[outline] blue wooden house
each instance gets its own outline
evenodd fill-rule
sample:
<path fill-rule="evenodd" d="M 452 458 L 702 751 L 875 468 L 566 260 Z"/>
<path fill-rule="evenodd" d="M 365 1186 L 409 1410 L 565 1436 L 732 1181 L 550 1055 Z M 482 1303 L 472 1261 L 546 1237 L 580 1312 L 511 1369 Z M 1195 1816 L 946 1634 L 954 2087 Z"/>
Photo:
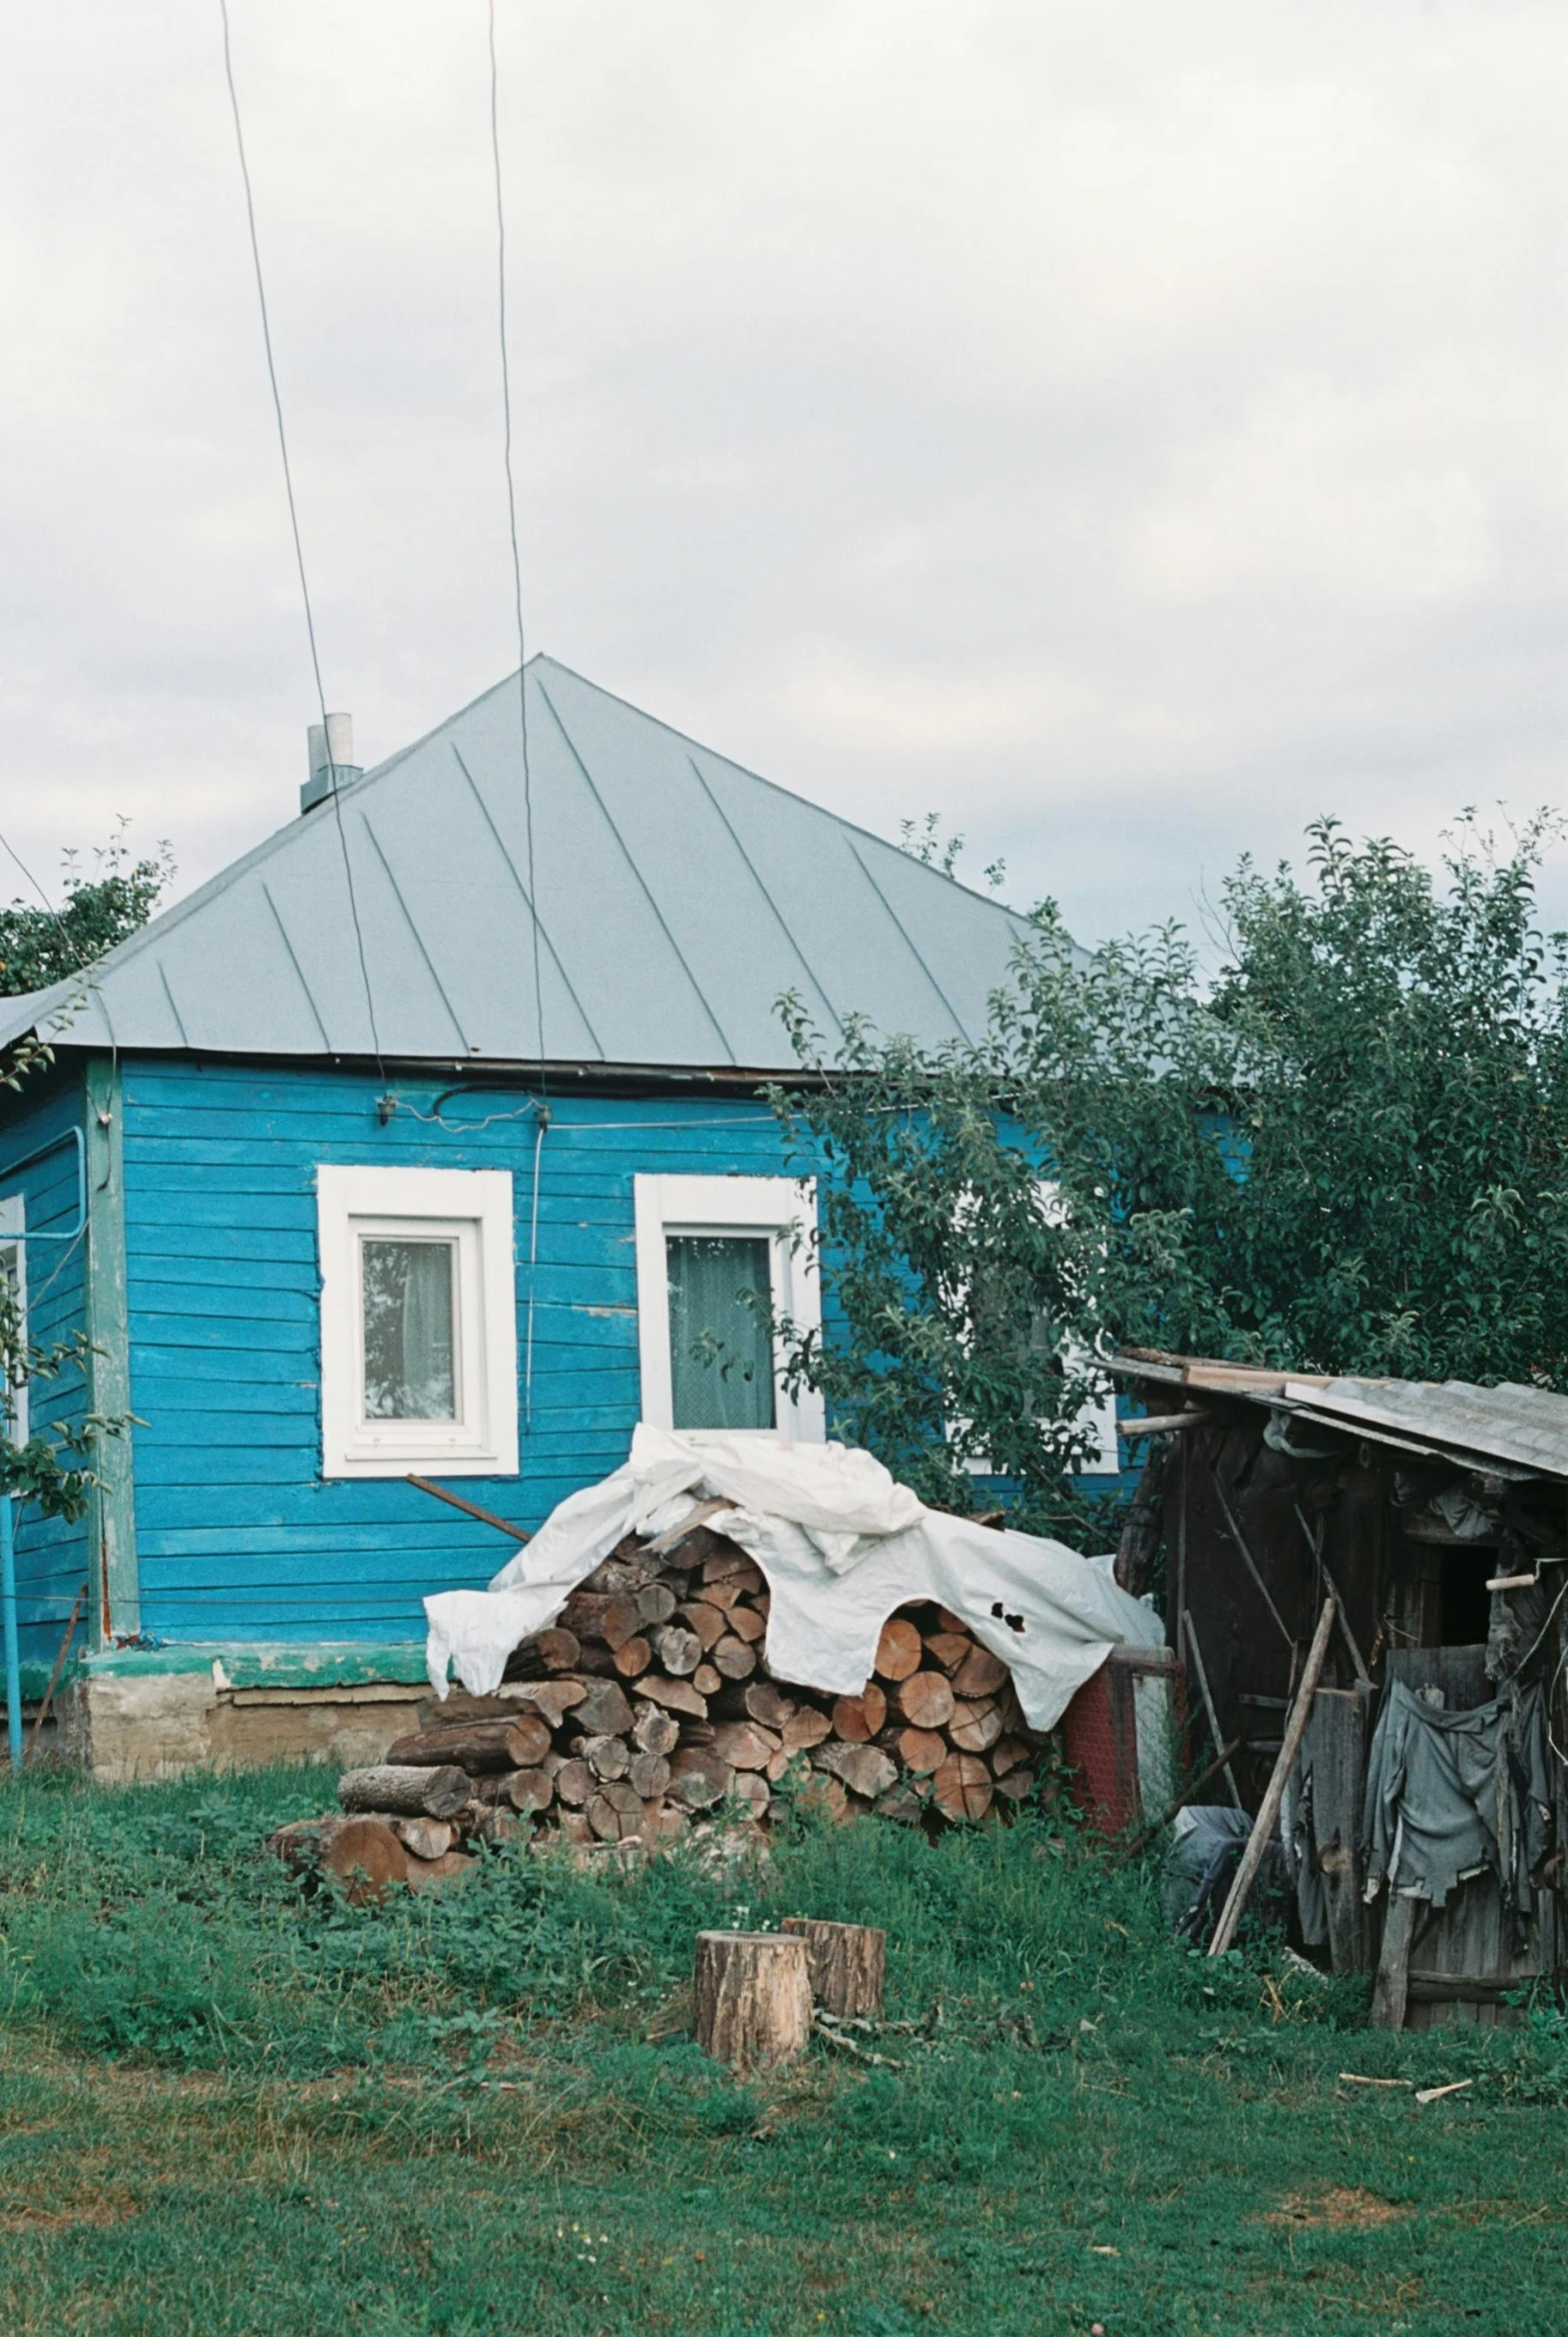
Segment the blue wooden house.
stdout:
<path fill-rule="evenodd" d="M 137 1415 L 130 1436 L 102 1444 L 103 1486 L 83 1527 L 20 1519 L 24 1696 L 39 1694 L 81 1585 L 88 1623 L 64 1702 L 70 1734 L 101 1772 L 299 1751 L 372 1753 L 396 1732 L 422 1677 L 422 1593 L 486 1581 L 506 1552 L 497 1533 L 407 1482 L 423 1474 L 526 1526 L 624 1458 L 635 1420 L 818 1436 L 821 1410 L 789 1403 L 765 1351 L 726 1372 L 700 1366 L 692 1343 L 710 1329 L 735 1353 L 760 1335 L 737 1293 L 766 1283 L 799 1315 L 817 1303 L 794 1239 L 815 1201 L 794 1181 L 761 1082 L 793 1065 L 776 1001 L 793 990 L 830 1041 L 852 1011 L 928 1042 L 978 1034 L 1022 924 L 1011 912 L 539 656 L 517 675 L 375 770 L 357 772 L 335 716 L 293 822 L 115 951 L 90 981 L 0 1003 L 0 1043 L 47 1035 L 57 1061 L 0 1106 L 0 1223 L 37 1342 L 83 1331 L 94 1347 L 88 1384 L 34 1388 L 40 1421 L 83 1408 Z"/>

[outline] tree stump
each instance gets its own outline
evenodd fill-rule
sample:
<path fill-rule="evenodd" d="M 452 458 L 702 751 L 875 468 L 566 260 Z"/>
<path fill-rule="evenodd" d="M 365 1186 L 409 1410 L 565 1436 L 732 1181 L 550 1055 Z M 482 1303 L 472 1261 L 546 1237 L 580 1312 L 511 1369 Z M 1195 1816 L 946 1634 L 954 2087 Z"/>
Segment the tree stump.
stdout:
<path fill-rule="evenodd" d="M 268 1845 L 303 1875 L 307 1887 L 313 1887 L 320 1874 L 329 1872 L 345 1885 L 344 1896 L 355 1906 L 382 1900 L 389 1886 L 406 1882 L 412 1860 L 388 1821 L 370 1815 L 298 1821 L 282 1828 L 270 1838 Z"/>
<path fill-rule="evenodd" d="M 883 2009 L 887 1935 L 882 1929 L 833 1921 L 788 1917 L 782 1924 L 783 1933 L 803 1937 L 807 1943 L 811 1985 L 816 2002 L 825 2010 L 844 2017 L 879 2017 Z"/>
<path fill-rule="evenodd" d="M 775 2066 L 800 2054 L 809 2039 L 813 2011 L 808 1942 L 793 1935 L 706 1931 L 696 1936 L 693 2037 L 705 2053 L 739 2071 Z"/>

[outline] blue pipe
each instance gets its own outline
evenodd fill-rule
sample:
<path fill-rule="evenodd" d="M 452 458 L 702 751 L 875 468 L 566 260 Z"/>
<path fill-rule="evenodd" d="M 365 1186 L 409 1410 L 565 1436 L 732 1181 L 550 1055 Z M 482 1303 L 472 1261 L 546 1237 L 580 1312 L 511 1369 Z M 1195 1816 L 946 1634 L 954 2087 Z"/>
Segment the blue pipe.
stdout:
<path fill-rule="evenodd" d="M 15 1521 L 13 1497 L 8 1493 L 0 1493 L 0 1609 L 3 1613 L 4 1658 L 9 1759 L 12 1775 L 20 1774 L 23 1761 L 23 1741 L 20 1673 L 18 1608 L 15 1557 Z"/>

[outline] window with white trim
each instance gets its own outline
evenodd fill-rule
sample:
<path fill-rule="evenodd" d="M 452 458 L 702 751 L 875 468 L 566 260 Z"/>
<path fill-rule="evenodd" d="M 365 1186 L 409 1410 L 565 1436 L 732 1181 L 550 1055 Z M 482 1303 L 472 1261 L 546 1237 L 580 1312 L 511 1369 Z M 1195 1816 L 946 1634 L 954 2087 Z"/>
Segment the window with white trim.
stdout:
<path fill-rule="evenodd" d="M 825 1433 L 822 1399 L 809 1389 L 790 1399 L 768 1324 L 747 1293 L 806 1330 L 821 1322 L 813 1240 L 816 1225 L 815 1186 L 781 1177 L 637 1175 L 634 1179 L 641 1417 L 650 1424 L 700 1432 L 744 1433 L 796 1441 L 820 1441 Z"/>
<path fill-rule="evenodd" d="M 1088 1454 L 1072 1466 L 1072 1475 L 1115 1473 L 1120 1469 L 1114 1384 L 1102 1373 L 1102 1390 L 1077 1413 L 1075 1424 L 1090 1431 L 1093 1441 Z M 1096 1367 L 1093 1354 L 1076 1341 L 1056 1348 L 1043 1310 L 1033 1311 L 1024 1344 L 1029 1358 L 1046 1358 L 1058 1354 L 1063 1370 L 1092 1375 Z M 971 1278 L 969 1301 L 972 1337 L 996 1336 L 985 1329 L 985 1293 L 980 1276 Z M 1047 1220 L 1058 1220 L 1062 1206 L 1055 1180 L 1035 1179 L 1035 1195 Z M 973 1475 L 987 1477 L 995 1473 L 989 1455 L 975 1453 L 967 1464 Z M 961 1197 L 957 1222 L 962 1233 L 969 1196 Z"/>
<path fill-rule="evenodd" d="M 27 1340 L 27 1288 L 25 1228 L 25 1198 L 18 1193 L 0 1200 L 0 1282 L 14 1311 L 14 1332 L 18 1350 L 25 1352 Z M 26 1380 L 8 1390 L 9 1432 L 13 1443 L 23 1445 L 29 1437 L 29 1389 Z"/>
<path fill-rule="evenodd" d="M 323 1476 L 381 1478 L 427 1467 L 446 1475 L 518 1473 L 517 1336 L 512 1179 L 510 1172 L 322 1166 L 317 1170 L 321 1303 Z"/>

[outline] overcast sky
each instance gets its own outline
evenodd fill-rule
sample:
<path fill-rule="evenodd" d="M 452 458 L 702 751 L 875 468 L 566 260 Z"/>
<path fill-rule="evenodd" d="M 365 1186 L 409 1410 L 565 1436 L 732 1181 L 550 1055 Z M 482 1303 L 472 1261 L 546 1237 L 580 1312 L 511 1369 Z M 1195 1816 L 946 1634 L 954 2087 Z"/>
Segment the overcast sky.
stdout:
<path fill-rule="evenodd" d="M 1245 848 L 1272 859 L 1320 809 L 1426 849 L 1461 804 L 1564 802 L 1568 7 L 1468 0 L 499 0 L 524 587 L 530 642 L 774 779 L 885 833 L 931 808 L 968 836 L 967 870 L 1005 855 L 1010 898 L 1055 894 L 1080 939 L 1184 915 Z M 170 837 L 188 887 L 294 814 L 312 697 L 212 0 L 9 1 L 0 92 L 0 653 L 4 833 L 43 878 L 129 812 L 138 842 Z M 504 501 L 484 0 L 231 0 L 236 65 L 329 703 L 353 711 L 361 761 L 380 760 L 491 684 L 515 662 Z M 1561 855 L 1549 901 L 1568 920 Z"/>

